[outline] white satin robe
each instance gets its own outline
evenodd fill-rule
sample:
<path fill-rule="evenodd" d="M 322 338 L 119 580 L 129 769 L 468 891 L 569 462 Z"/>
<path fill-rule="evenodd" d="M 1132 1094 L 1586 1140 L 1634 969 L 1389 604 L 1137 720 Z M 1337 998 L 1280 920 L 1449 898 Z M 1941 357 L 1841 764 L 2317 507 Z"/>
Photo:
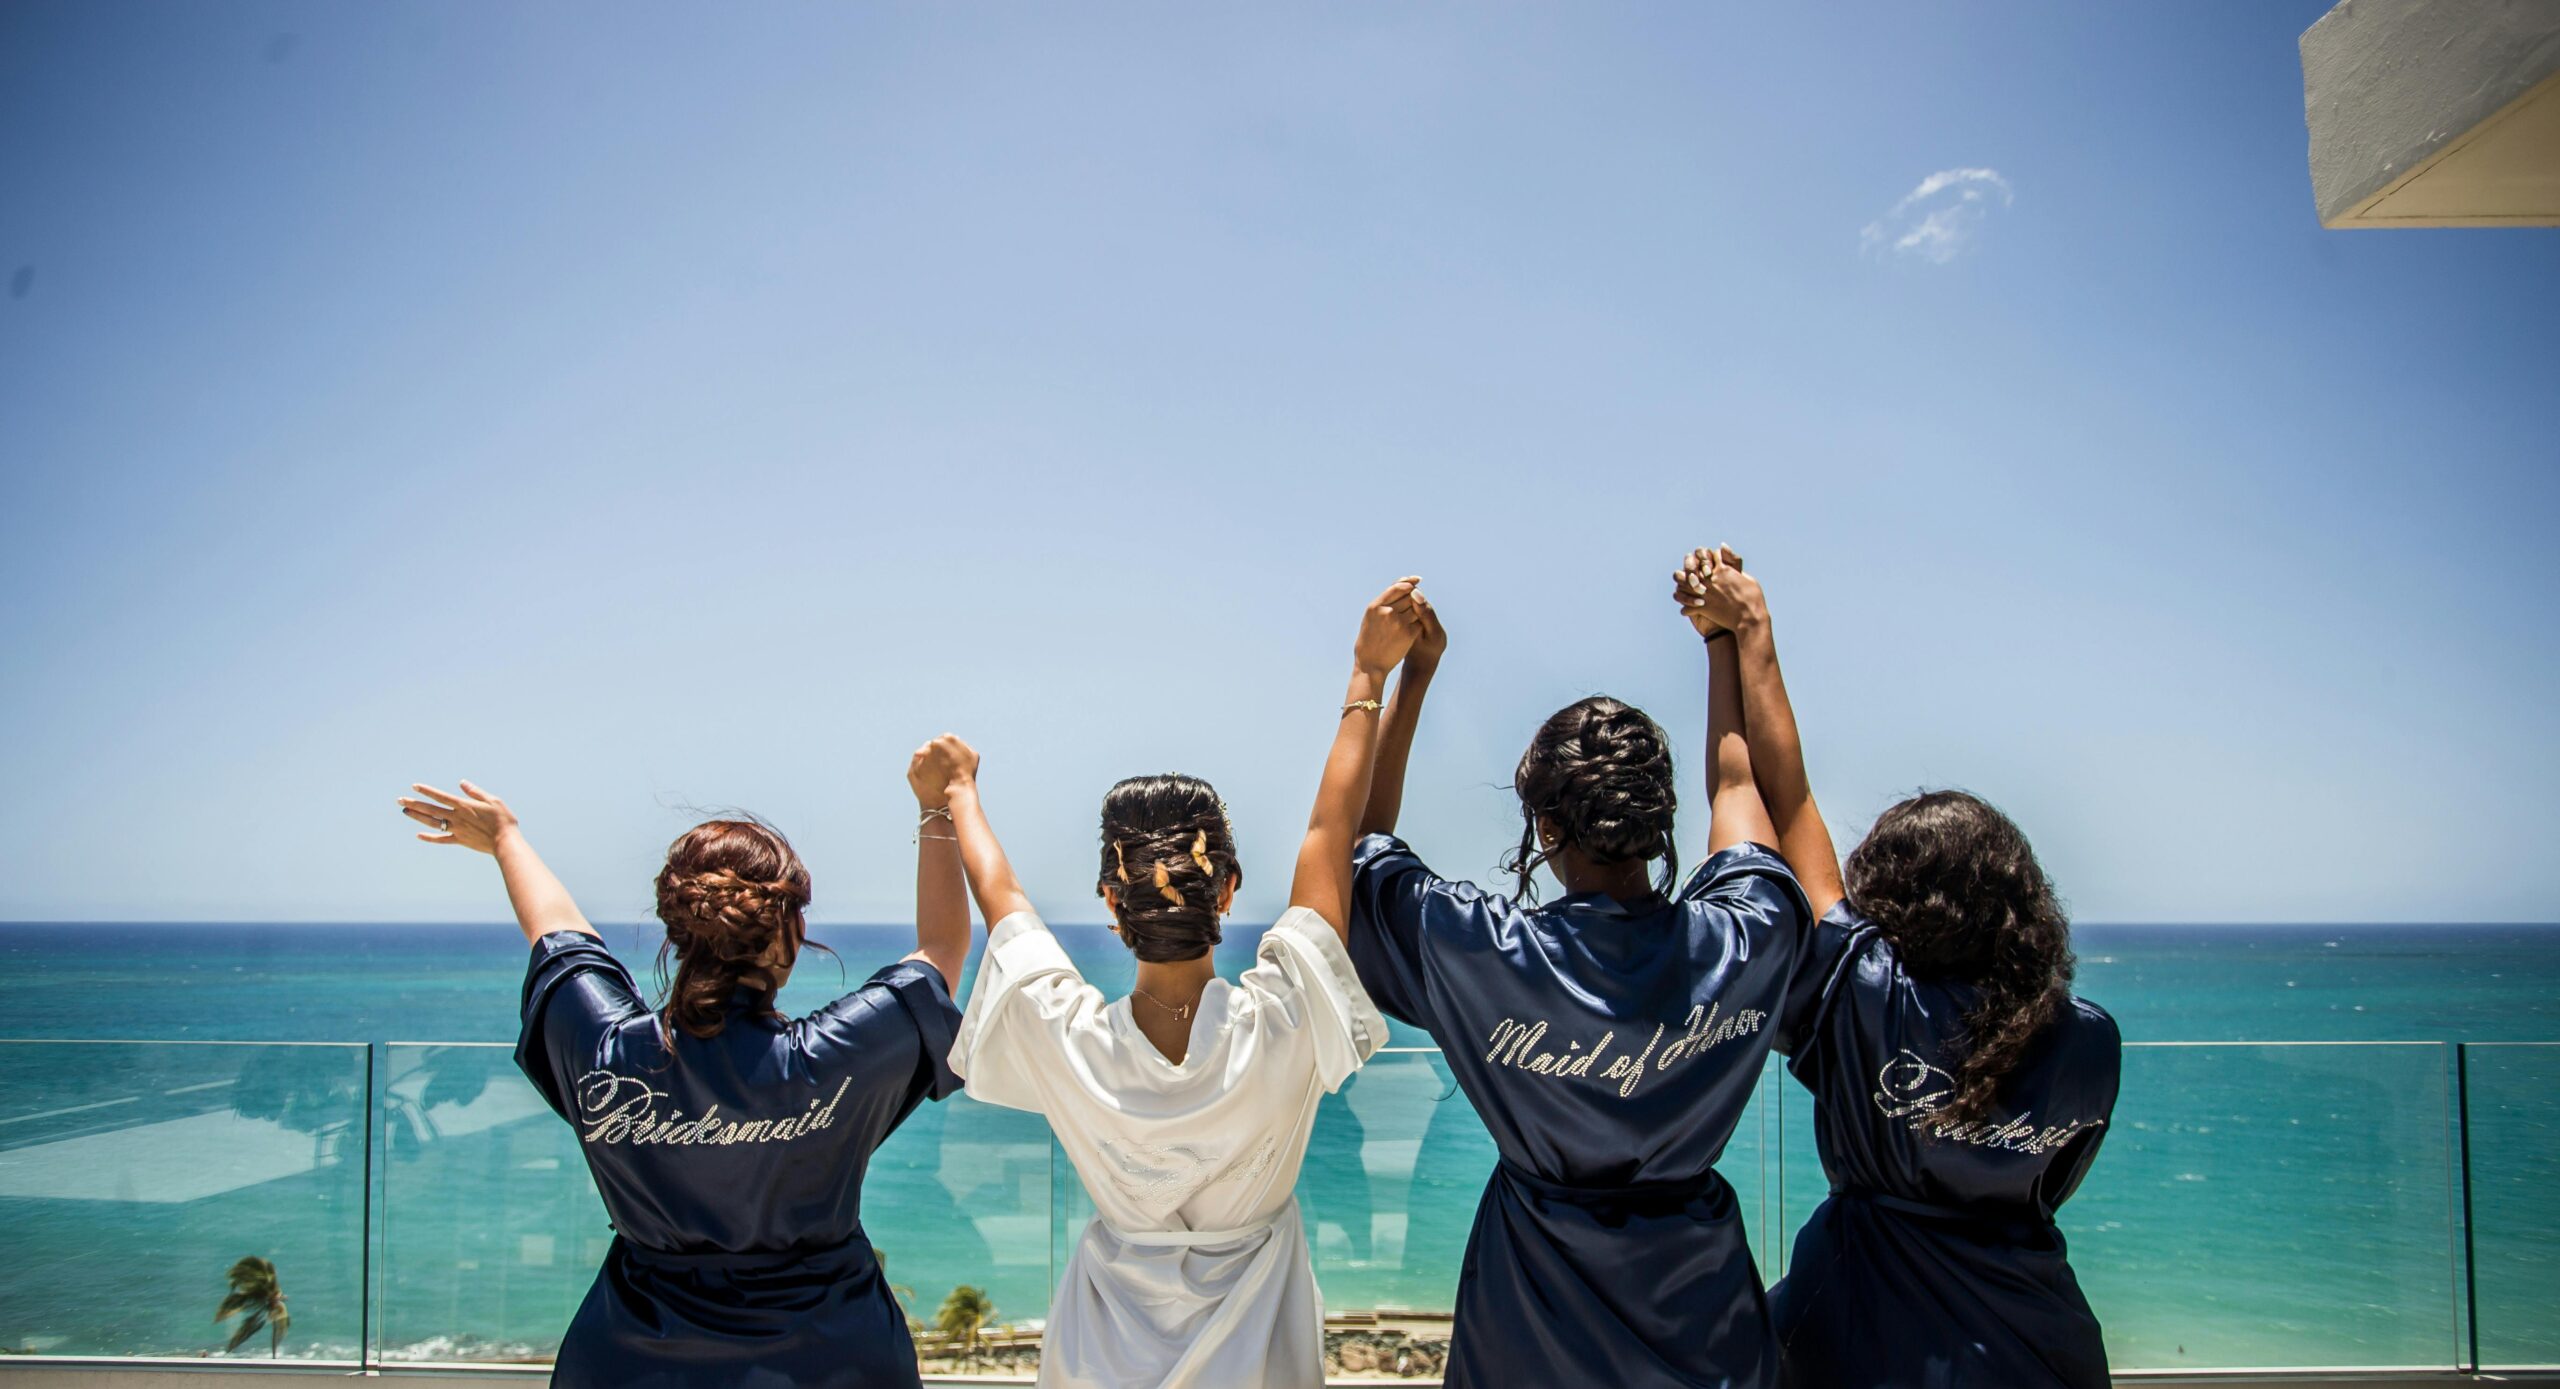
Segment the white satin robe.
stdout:
<path fill-rule="evenodd" d="M 1313 911 L 1293 907 L 1262 937 L 1255 964 L 1234 983 L 1213 978 L 1202 995 L 1184 1062 L 1173 1064 L 1136 1028 L 1128 998 L 1110 1003 L 1083 978 L 1043 921 L 1023 911 L 995 925 L 949 1061 L 975 1099 L 1044 1114 L 1097 1208 L 1069 1258 L 1046 1325 L 1038 1384 L 1059 1389 L 1313 1389 L 1323 1383 L 1322 1308 L 1293 1191 L 1321 1095 L 1338 1088 L 1383 1042 L 1387 1030 L 1335 932 Z"/>

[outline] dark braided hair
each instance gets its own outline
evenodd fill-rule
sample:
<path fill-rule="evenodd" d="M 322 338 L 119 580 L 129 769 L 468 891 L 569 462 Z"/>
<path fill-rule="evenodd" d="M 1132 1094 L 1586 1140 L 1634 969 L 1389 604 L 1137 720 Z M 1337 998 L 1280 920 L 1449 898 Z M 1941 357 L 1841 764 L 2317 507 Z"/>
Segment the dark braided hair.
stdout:
<path fill-rule="evenodd" d="M 1535 901 L 1534 871 L 1552 856 L 1537 844 L 1541 818 L 1555 828 L 1560 847 L 1578 846 L 1600 865 L 1660 859 L 1656 890 L 1668 895 L 1678 866 L 1673 827 L 1677 796 L 1668 740 L 1662 729 L 1641 710 L 1608 696 L 1592 696 L 1560 709 L 1541 726 L 1518 765 L 1514 778 L 1524 822 L 1519 846 L 1502 866 L 1516 873 L 1522 899 Z"/>
<path fill-rule="evenodd" d="M 667 932 L 656 961 L 663 980 L 671 957 L 676 965 L 662 1006 L 665 1024 L 700 1039 L 716 1037 L 724 1028 L 728 1003 L 741 987 L 749 991 L 755 1011 L 773 1014 L 773 999 L 805 942 L 805 910 L 810 900 L 810 874 L 781 832 L 754 820 L 714 820 L 695 826 L 675 841 L 656 880 L 656 911 Z"/>
<path fill-rule="evenodd" d="M 1940 1127 L 1982 1121 L 1992 1108 L 1999 1082 L 2013 1070 L 2037 1035 L 2068 1003 L 2075 964 L 2066 916 L 2024 833 L 1998 809 L 1965 791 L 1924 792 L 1886 809 L 1845 862 L 1845 888 L 1851 906 L 1892 942 L 1914 977 L 1970 985 L 1980 996 L 1964 1018 L 1965 1052 L 1954 1073 L 1953 1095 L 1936 1113 Z"/>
<path fill-rule="evenodd" d="M 1119 934 L 1140 961 L 1165 963 L 1195 959 L 1210 952 L 1221 941 L 1220 916 L 1230 888 L 1242 882 L 1232 831 L 1223 802 L 1208 783 L 1191 776 L 1169 774 L 1129 778 L 1114 785 L 1106 795 L 1101 814 L 1101 850 L 1097 892 L 1112 895 Z"/>

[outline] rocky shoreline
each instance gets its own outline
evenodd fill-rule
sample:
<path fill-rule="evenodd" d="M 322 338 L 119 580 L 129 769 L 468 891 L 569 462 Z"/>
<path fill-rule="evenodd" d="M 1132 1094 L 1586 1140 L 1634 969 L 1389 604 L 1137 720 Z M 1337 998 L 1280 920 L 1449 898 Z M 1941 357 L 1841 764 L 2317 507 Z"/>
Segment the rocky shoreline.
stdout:
<path fill-rule="evenodd" d="M 1325 1369 L 1328 1378 L 1437 1380 L 1447 1364 L 1449 1340 L 1445 1319 L 1421 1319 L 1421 1325 L 1387 1324 L 1374 1317 L 1346 1317 L 1328 1325 L 1325 1332 Z M 1028 1378 L 1038 1373 L 1039 1332 L 1027 1329 L 1005 1329 L 984 1334 L 975 1350 L 964 1352 L 938 1333 L 920 1332 L 916 1337 L 921 1369 L 925 1374 L 1019 1376 Z"/>

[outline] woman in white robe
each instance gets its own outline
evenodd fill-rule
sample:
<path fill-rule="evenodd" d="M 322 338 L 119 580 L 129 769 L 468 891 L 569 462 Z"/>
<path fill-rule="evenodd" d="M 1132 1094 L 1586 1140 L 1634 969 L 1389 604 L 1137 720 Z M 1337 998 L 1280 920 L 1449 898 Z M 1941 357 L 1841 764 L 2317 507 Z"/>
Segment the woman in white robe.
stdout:
<path fill-rule="evenodd" d="M 990 937 L 950 1061 L 976 1099 L 1045 1114 L 1097 1207 L 1065 1267 L 1044 1332 L 1039 1384 L 1067 1389 L 1313 1389 L 1323 1382 L 1322 1308 L 1293 1191 L 1321 1095 L 1337 1089 L 1383 1042 L 1387 1025 L 1362 988 L 1345 947 L 1351 845 L 1368 791 L 1383 682 L 1426 624 L 1428 608 L 1407 579 L 1367 606 L 1354 647 L 1355 667 L 1296 868 L 1289 908 L 1261 939 L 1254 965 L 1232 984 L 1215 976 L 1210 954 L 1240 878 L 1222 805 L 1205 783 L 1186 777 L 1138 778 L 1115 787 L 1105 806 L 1100 886 L 1118 932 L 1140 960 L 1132 994 L 1109 1001 L 1082 976 L 1023 894 L 977 798 L 975 752 L 947 735 L 917 754 L 928 774 L 949 786 L 948 814 Z"/>

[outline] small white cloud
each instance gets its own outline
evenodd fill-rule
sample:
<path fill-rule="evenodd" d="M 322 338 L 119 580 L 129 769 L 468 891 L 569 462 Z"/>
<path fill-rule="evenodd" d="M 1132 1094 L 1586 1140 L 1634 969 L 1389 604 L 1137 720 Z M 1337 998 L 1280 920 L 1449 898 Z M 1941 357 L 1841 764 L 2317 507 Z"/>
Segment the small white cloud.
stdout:
<path fill-rule="evenodd" d="M 1869 254 L 1915 257 L 1937 265 L 1951 261 L 1975 239 L 1994 205 L 2006 208 L 2015 200 L 2011 186 L 1997 171 L 1987 168 L 1955 168 L 1931 173 L 1884 215 L 1861 230 L 1861 247 Z"/>

